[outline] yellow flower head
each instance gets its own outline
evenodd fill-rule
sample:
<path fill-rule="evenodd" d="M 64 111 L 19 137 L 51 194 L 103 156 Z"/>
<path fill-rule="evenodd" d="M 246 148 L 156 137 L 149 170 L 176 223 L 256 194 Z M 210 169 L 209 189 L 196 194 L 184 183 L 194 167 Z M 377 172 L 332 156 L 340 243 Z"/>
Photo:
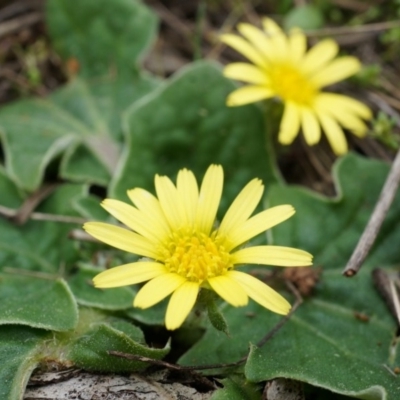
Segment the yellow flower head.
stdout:
<path fill-rule="evenodd" d="M 278 138 L 282 144 L 290 144 L 297 135 L 301 126 L 308 146 L 319 142 L 321 134 L 321 125 L 332 147 L 337 156 L 347 152 L 347 143 L 341 125 L 361 138 L 368 130 L 362 119 L 371 119 L 371 110 L 363 104 L 349 97 L 337 94 L 320 92 L 322 87 L 341 81 L 359 71 L 361 63 L 354 57 L 348 56 L 334 59 L 338 52 L 338 45 L 331 39 L 322 40 L 306 54 L 306 38 L 300 29 L 294 30 L 287 36 L 273 20 L 266 18 L 263 21 L 263 31 L 249 24 L 238 24 L 238 30 L 242 36 L 231 34 L 222 35 L 221 40 L 242 54 L 253 63 L 232 63 L 225 67 L 224 76 L 251 84 L 232 92 L 227 99 L 228 106 L 238 106 L 277 96 L 286 104 Z"/>
<path fill-rule="evenodd" d="M 223 171 L 221 166 L 211 165 L 206 173 L 200 189 L 192 172 L 186 169 L 179 170 L 176 187 L 168 177 L 156 175 L 155 186 L 158 199 L 145 190 L 138 188 L 127 191 L 133 206 L 117 200 L 105 199 L 101 205 L 113 216 L 127 226 L 130 230 L 106 223 L 90 222 L 83 226 L 90 235 L 116 248 L 148 258 L 107 270 L 94 277 L 94 285 L 99 288 L 107 288 L 130 285 L 148 281 L 137 293 L 133 305 L 140 308 L 149 308 L 172 294 L 166 313 L 166 327 L 171 330 L 179 328 L 193 307 L 201 287 L 212 289 L 227 302 L 236 307 L 246 305 L 249 297 L 268 309 L 280 314 L 287 314 L 291 307 L 283 297 L 261 281 L 236 269 L 239 264 L 263 264 L 281 266 L 306 266 L 312 264 L 312 256 L 304 251 L 286 247 L 272 246 L 256 246 L 239 249 L 248 240 L 287 219 L 295 213 L 293 206 L 285 205 L 273 207 L 254 216 L 251 215 L 262 197 L 263 185 L 259 179 L 254 179 L 247 184 L 229 208 L 219 227 L 214 226 L 223 186 Z"/>

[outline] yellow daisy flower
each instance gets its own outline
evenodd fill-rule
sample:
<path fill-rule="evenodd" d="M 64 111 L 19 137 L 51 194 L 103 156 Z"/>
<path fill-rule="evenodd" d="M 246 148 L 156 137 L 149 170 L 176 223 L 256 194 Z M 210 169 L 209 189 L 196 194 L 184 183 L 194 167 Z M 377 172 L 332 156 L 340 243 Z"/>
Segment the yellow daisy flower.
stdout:
<path fill-rule="evenodd" d="M 336 83 L 352 75 L 360 70 L 360 63 L 355 57 L 347 56 L 334 59 L 339 50 L 336 42 L 326 38 L 306 53 L 306 38 L 300 29 L 294 30 L 287 36 L 273 20 L 266 18 L 263 21 L 263 31 L 252 25 L 244 23 L 238 25 L 238 31 L 242 36 L 231 34 L 222 35 L 221 40 L 250 60 L 253 64 L 238 62 L 227 65 L 224 70 L 224 76 L 251 84 L 231 93 L 227 100 L 228 106 L 238 106 L 277 96 L 284 102 L 285 106 L 278 139 L 283 144 L 291 144 L 301 127 L 308 145 L 319 143 L 322 127 L 334 152 L 338 155 L 347 152 L 347 143 L 341 125 L 361 138 L 368 129 L 362 119 L 371 119 L 371 109 L 358 101 L 343 95 L 321 92 L 322 87 Z"/>
<path fill-rule="evenodd" d="M 145 257 L 140 261 L 116 267 L 100 273 L 93 280 L 95 287 L 108 288 L 130 285 L 148 281 L 136 295 L 133 306 L 145 309 L 152 306 L 172 294 L 166 312 L 166 326 L 170 331 L 179 328 L 194 306 L 200 287 L 211 289 L 234 307 L 247 305 L 249 297 L 268 309 L 280 314 L 287 314 L 291 306 L 283 297 L 261 281 L 236 269 L 239 264 L 263 264 L 279 266 L 306 266 L 312 264 L 312 256 L 307 252 L 293 248 L 274 246 L 256 246 L 239 249 L 241 245 L 257 235 L 291 217 L 295 211 L 291 205 L 277 206 L 251 216 L 262 196 L 263 186 L 259 179 L 254 179 L 248 183 L 233 202 L 219 226 L 214 226 L 223 188 L 223 168 L 212 164 L 208 169 L 199 190 L 194 174 L 186 169 L 179 170 L 176 187 L 167 176 L 155 175 L 155 186 L 158 199 L 144 189 L 136 188 L 127 192 L 133 206 L 117 200 L 105 199 L 101 206 L 131 230 L 98 221 L 86 223 L 83 228 L 95 238 L 119 249 Z"/>

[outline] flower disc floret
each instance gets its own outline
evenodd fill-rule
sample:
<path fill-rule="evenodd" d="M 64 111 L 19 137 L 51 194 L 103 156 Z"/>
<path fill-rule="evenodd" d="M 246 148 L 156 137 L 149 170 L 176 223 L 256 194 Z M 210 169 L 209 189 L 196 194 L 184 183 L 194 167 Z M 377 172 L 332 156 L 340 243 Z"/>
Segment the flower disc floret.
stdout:
<path fill-rule="evenodd" d="M 211 165 L 207 170 L 200 189 L 192 172 L 185 169 L 179 171 L 176 187 L 168 177 L 155 176 L 156 197 L 142 189 L 134 189 L 127 192 L 134 206 L 116 200 L 106 199 L 102 204 L 106 210 L 130 229 L 99 222 L 89 222 L 84 225 L 84 229 L 95 238 L 119 249 L 136 254 L 146 258 L 136 262 L 123 265 L 102 272 L 92 279 L 96 288 L 110 288 L 147 282 L 138 292 L 134 300 L 134 307 L 148 308 L 171 295 L 166 314 L 166 327 L 171 330 L 179 328 L 193 307 L 201 287 L 214 290 L 220 297 L 235 307 L 246 305 L 249 297 L 271 311 L 281 314 L 288 314 L 290 305 L 285 298 L 264 283 L 249 275 L 237 270 L 243 264 L 254 264 L 297 267 L 311 265 L 313 256 L 302 250 L 277 246 L 256 246 L 240 249 L 250 239 L 291 217 L 295 213 L 291 205 L 276 206 L 255 215 L 251 215 L 262 197 L 263 186 L 260 180 L 254 179 L 243 188 L 229 208 L 219 227 L 213 230 L 223 187 L 223 171 L 221 166 Z"/>
<path fill-rule="evenodd" d="M 285 102 L 290 101 L 306 107 L 312 107 L 315 97 L 318 93 L 318 90 L 301 71 L 291 65 L 285 64 L 278 64 L 271 67 L 269 72 L 271 89 L 276 93 L 277 97 L 281 98 Z"/>
<path fill-rule="evenodd" d="M 219 275 L 223 275 L 233 268 L 230 253 L 226 251 L 223 245 L 221 245 L 221 240 L 216 237 L 216 232 L 208 236 L 201 232 L 195 232 L 186 233 L 178 232 L 173 234 L 165 250 L 163 260 L 166 267 L 170 272 L 179 274 L 189 281 L 201 284 L 209 279 Z"/>

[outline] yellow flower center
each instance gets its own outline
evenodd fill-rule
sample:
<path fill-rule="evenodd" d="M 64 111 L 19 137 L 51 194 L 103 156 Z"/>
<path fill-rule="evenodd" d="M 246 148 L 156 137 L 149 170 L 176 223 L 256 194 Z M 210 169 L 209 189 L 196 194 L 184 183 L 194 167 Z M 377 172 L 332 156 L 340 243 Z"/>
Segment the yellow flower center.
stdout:
<path fill-rule="evenodd" d="M 270 82 L 271 87 L 283 101 L 291 101 L 303 105 L 311 106 L 311 104 L 315 97 L 318 91 L 300 71 L 291 65 L 283 64 L 279 64 L 273 66 L 269 72 Z"/>
<path fill-rule="evenodd" d="M 209 237 L 203 233 L 190 231 L 180 232 L 174 233 L 169 242 L 163 251 L 165 255 L 163 260 L 166 267 L 172 272 L 177 273 L 190 281 L 201 283 L 210 278 L 224 274 L 233 267 L 230 254 L 225 249 L 220 239 L 214 231 Z"/>

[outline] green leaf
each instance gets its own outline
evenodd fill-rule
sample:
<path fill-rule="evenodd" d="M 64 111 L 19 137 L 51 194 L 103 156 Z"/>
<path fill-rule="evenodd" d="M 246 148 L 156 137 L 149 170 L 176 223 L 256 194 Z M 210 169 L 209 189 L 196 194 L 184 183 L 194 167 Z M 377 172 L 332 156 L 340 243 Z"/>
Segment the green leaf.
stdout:
<path fill-rule="evenodd" d="M 90 81 L 76 79 L 47 98 L 20 101 L 5 107 L 0 111 L 0 136 L 4 148 L 7 172 L 21 189 L 34 191 L 40 184 L 46 168 L 51 160 L 63 155 L 61 162 L 60 176 L 65 179 L 94 183 L 106 186 L 115 167 L 119 154 L 119 142 L 122 138 L 120 118 L 122 112 L 136 100 L 153 89 L 158 83 L 155 79 L 140 75 L 135 68 L 136 58 L 145 50 L 154 34 L 156 22 L 152 13 L 138 1 L 124 0 L 117 0 L 111 3 L 105 0 L 82 2 L 78 5 L 64 0 L 49 0 L 47 3 L 49 28 L 56 44 L 65 57 L 78 57 L 83 75 L 90 77 Z M 99 74 L 108 76 L 95 79 Z M 116 74 L 115 65 L 120 69 Z M 112 68 L 114 73 L 108 75 Z"/>
<path fill-rule="evenodd" d="M 267 188 L 271 182 L 276 182 L 276 175 L 270 153 L 266 152 L 266 134 L 262 112 L 253 105 L 235 108 L 229 108 L 225 105 L 226 97 L 235 87 L 231 82 L 223 77 L 219 67 L 214 64 L 206 62 L 198 62 L 188 67 L 174 77 L 164 86 L 133 106 L 127 113 L 125 123 L 127 142 L 120 166 L 110 189 L 110 196 L 126 199 L 126 190 L 135 187 L 140 187 L 153 191 L 154 185 L 154 177 L 156 173 L 175 177 L 178 170 L 184 167 L 192 169 L 199 180 L 211 163 L 223 164 L 226 184 L 222 209 L 226 208 L 242 187 L 255 177 L 262 178 Z"/>
<path fill-rule="evenodd" d="M 35 356 L 37 352 L 44 340 L 48 339 L 48 333 L 43 331 L 21 326 L 3 326 L 0 330 L 0 360 L 2 360 L 0 367 L 0 398 L 6 400 L 13 400 L 22 399 L 24 391 L 31 373 L 39 361 Z"/>
<path fill-rule="evenodd" d="M 0 205 L 10 208 L 17 207 L 21 205 L 23 200 L 23 194 L 10 179 L 7 175 L 5 170 L 0 164 L 0 193 L 2 194 L 1 201 Z"/>
<path fill-rule="evenodd" d="M 214 327 L 216 329 L 222 332 L 228 336 L 229 336 L 229 329 L 226 321 L 215 300 L 215 299 L 210 296 L 209 297 L 206 301 L 207 303 L 207 307 L 208 317 L 211 323 Z"/>
<path fill-rule="evenodd" d="M 342 394 L 362 399 L 376 399 L 395 398 L 399 392 L 400 386 L 398 378 L 388 370 L 399 364 L 399 357 L 391 362 L 389 352 L 394 333 L 394 325 L 378 315 L 379 310 L 387 317 L 379 298 L 373 292 L 373 297 L 358 281 L 357 290 L 361 290 L 369 304 L 360 309 L 371 318 L 368 323 L 358 320 L 355 315 L 358 310 L 348 305 L 345 298 L 337 297 L 336 303 L 324 299 L 322 289 L 319 296 L 305 303 L 275 338 L 261 349 L 253 348 L 245 369 L 246 377 L 252 381 L 260 381 L 281 377 L 299 380 Z M 346 285 L 347 291 L 355 290 L 350 283 Z M 369 303 L 377 300 L 379 307 L 374 307 Z M 369 281 L 369 276 L 363 272 L 363 278 Z M 336 279 L 346 279 L 341 276 Z"/>
<path fill-rule="evenodd" d="M 129 338 L 141 344 L 145 344 L 145 340 L 144 335 L 141 329 L 138 327 L 124 320 L 116 320 L 110 322 L 110 326 L 117 330 L 122 332 L 126 334 Z"/>
<path fill-rule="evenodd" d="M 164 300 L 151 307 L 146 309 L 142 309 L 133 307 L 125 312 L 126 316 L 134 320 L 147 325 L 165 325 L 165 318 L 166 310 L 168 303 L 169 299 L 168 298 Z"/>
<path fill-rule="evenodd" d="M 18 324 L 27 325 L 31 327 L 59 331 L 64 331 L 72 329 L 76 326 L 78 319 L 78 309 L 74 298 L 68 287 L 63 280 L 52 281 L 43 279 L 19 276 L 10 276 L 3 274 L 1 278 L 0 303 L 0 325 L 9 324 Z"/>
<path fill-rule="evenodd" d="M 92 278 L 102 271 L 96 268 L 85 265 L 81 265 L 77 273 L 69 279 L 68 283 L 77 300 L 78 303 L 85 306 L 93 307 L 105 310 L 123 310 L 132 307 L 133 298 L 135 293 L 133 290 L 128 287 L 110 289 L 104 290 L 95 288 L 92 283 Z"/>
<path fill-rule="evenodd" d="M 78 252 L 74 243 L 67 238 L 71 230 L 77 227 L 77 224 L 48 221 L 27 221 L 24 225 L 20 226 L 0 217 L 0 270 L 6 267 L 54 273 L 60 270 L 60 266 L 69 266 L 78 258 Z M 74 197 L 80 197 L 87 193 L 87 187 L 79 185 L 66 184 L 59 188 L 53 193 L 38 207 L 37 211 L 42 213 L 74 217 L 78 214 L 73 209 L 72 205 Z M 9 207 L 16 209 L 20 206 L 21 200 L 15 195 L 12 200 L 9 192 Z M 2 181 L 0 174 L 0 182 Z"/>
<path fill-rule="evenodd" d="M 396 399 L 400 389 L 399 379 L 389 371 L 400 365 L 400 357 L 396 352 L 392 341 L 395 334 L 396 325 L 385 304 L 374 288 L 370 274 L 372 267 L 398 263 L 400 259 L 397 245 L 400 241 L 400 230 L 396 228 L 400 220 L 400 195 L 396 197 L 395 201 L 376 243 L 363 268 L 357 276 L 351 279 L 343 277 L 341 273 L 361 234 L 377 199 L 383 181 L 388 172 L 388 166 L 384 163 L 365 159 L 349 154 L 335 165 L 335 173 L 339 195 L 336 199 L 328 199 L 303 189 L 275 186 L 269 191 L 268 202 L 271 206 L 282 204 L 293 204 L 297 211 L 296 215 L 273 229 L 274 244 L 306 249 L 315 255 L 315 265 L 322 267 L 322 276 L 311 297 L 306 299 L 297 311 L 278 333 L 261 348 L 253 347 L 245 367 L 246 378 L 251 381 L 258 382 L 280 377 L 298 380 L 341 394 L 358 398 L 373 400 Z M 251 302 L 247 307 L 237 309 L 230 307 L 224 312 L 231 334 L 229 339 L 209 328 L 204 336 L 180 361 L 185 364 L 204 364 L 236 361 L 246 354 L 249 342 L 256 344 L 281 318 Z M 360 313 L 367 315 L 367 321 L 357 318 Z"/>
<path fill-rule="evenodd" d="M 76 142 L 68 147 L 65 152 L 60 167 L 59 174 L 63 179 L 81 182 L 86 182 L 106 187 L 110 179 L 110 171 L 91 153 L 89 149 L 80 143 Z"/>
<path fill-rule="evenodd" d="M 324 24 L 324 17 L 319 8 L 311 4 L 306 4 L 294 8 L 285 16 L 284 21 L 284 27 L 288 31 L 293 28 L 300 28 L 304 30 L 311 30 L 321 28 Z"/>
<path fill-rule="evenodd" d="M 219 389 L 212 394 L 211 400 L 260 400 L 260 389 L 259 385 L 256 385 L 249 382 L 243 381 L 233 375 L 232 377 L 224 379 L 220 381 L 223 385 L 223 388 Z"/>
<path fill-rule="evenodd" d="M 155 80 L 133 74 L 119 78 L 105 78 L 88 82 L 77 79 L 44 99 L 23 100 L 2 108 L 0 112 L 0 137 L 3 142 L 7 173 L 21 189 L 33 191 L 40 185 L 46 168 L 51 160 L 62 155 L 60 176 L 65 179 L 106 185 L 115 167 L 119 154 L 121 131 L 120 115 L 125 108 L 139 98 L 153 89 L 158 84 Z"/>
<path fill-rule="evenodd" d="M 96 371 L 119 372 L 126 372 L 139 371 L 148 367 L 148 364 L 140 361 L 135 361 L 109 355 L 107 351 L 116 351 L 157 359 L 163 358 L 169 351 L 169 344 L 163 349 L 150 348 L 143 344 L 141 339 L 138 341 L 137 331 L 133 332 L 132 328 L 122 327 L 118 325 L 112 326 L 106 323 L 101 323 L 93 328 L 83 336 L 75 341 L 71 348 L 69 356 L 74 363 L 79 367 Z"/>
<path fill-rule="evenodd" d="M 130 70 L 135 67 L 137 61 L 148 48 L 154 39 L 157 27 L 157 21 L 153 12 L 137 0 L 115 0 L 111 2 L 107 0 L 93 0 L 76 3 L 68 0 L 47 0 L 47 21 L 50 34 L 55 48 L 64 59 L 76 59 L 79 64 L 81 74 L 89 77 L 108 74 L 111 70 L 116 68 L 120 73 L 125 70 Z"/>
<path fill-rule="evenodd" d="M 73 200 L 73 207 L 81 216 L 90 220 L 105 221 L 109 221 L 110 215 L 100 206 L 101 200 L 96 196 L 88 194 L 79 197 L 75 197 Z"/>

